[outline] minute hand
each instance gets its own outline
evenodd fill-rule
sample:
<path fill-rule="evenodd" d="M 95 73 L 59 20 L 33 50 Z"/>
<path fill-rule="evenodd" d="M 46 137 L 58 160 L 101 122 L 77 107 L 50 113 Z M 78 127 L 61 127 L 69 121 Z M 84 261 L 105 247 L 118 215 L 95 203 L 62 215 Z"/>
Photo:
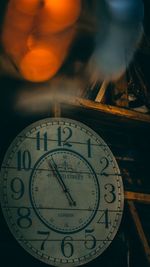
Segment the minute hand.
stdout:
<path fill-rule="evenodd" d="M 50 167 L 54 173 L 57 179 L 63 190 L 63 191 L 65 194 L 69 202 L 69 205 L 72 206 L 76 206 L 76 203 L 73 199 L 64 182 L 59 171 L 58 170 L 56 163 L 55 163 L 53 158 L 51 158 L 52 160 L 52 165 L 50 160 L 49 162 L 49 165 Z"/>

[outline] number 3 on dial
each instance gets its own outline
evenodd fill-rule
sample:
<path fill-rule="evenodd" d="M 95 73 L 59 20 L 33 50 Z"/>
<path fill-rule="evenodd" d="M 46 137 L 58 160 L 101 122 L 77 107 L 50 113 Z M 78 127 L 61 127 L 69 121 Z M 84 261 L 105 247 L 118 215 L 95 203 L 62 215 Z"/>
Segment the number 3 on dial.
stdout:
<path fill-rule="evenodd" d="M 118 166 L 114 157 L 107 145 L 98 134 L 88 127 L 80 122 L 68 119 L 59 118 L 51 119 L 48 118 L 34 123 L 29 126 L 20 133 L 12 143 L 7 152 L 3 161 L 1 173 L 1 200 L 3 213 L 11 232 L 23 248 L 40 261 L 55 266 L 64 266 L 69 267 L 83 265 L 101 255 L 107 248 L 115 237 L 122 218 L 124 197 L 123 194 L 123 185 Z"/>

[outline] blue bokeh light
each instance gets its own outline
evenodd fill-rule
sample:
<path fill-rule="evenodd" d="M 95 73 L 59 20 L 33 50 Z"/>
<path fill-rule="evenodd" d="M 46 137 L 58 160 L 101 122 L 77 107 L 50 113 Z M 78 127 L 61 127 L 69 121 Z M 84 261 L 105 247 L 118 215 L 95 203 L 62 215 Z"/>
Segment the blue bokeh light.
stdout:
<path fill-rule="evenodd" d="M 120 21 L 131 22 L 140 22 L 143 20 L 144 16 L 144 5 L 142 0 L 105 0 L 108 7 L 109 11 L 113 18 L 114 18 Z"/>

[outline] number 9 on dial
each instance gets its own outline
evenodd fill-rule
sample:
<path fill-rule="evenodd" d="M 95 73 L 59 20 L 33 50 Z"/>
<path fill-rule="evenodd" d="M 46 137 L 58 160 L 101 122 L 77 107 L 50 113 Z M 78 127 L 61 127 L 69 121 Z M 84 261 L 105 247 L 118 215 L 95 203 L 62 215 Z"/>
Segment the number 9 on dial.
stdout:
<path fill-rule="evenodd" d="M 86 264 L 102 254 L 112 242 L 118 230 L 122 217 L 124 201 L 122 180 L 118 166 L 114 157 L 108 146 L 99 135 L 90 128 L 80 122 L 64 118 L 49 118 L 35 122 L 30 125 L 21 132 L 15 139 L 10 146 L 3 161 L 1 171 L 1 203 L 4 216 L 11 232 L 23 248 L 38 260 L 53 266 L 67 266 L 65 267 L 77 266 Z"/>

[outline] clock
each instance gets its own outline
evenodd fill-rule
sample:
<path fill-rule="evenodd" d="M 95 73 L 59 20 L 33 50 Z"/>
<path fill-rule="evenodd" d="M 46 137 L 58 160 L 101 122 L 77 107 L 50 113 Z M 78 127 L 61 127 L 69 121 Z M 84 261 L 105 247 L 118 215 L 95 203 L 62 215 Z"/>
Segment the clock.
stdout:
<path fill-rule="evenodd" d="M 51 266 L 64 266 L 68 267 L 86 265 L 104 252 L 112 242 L 117 232 L 121 222 L 124 204 L 123 185 L 118 165 L 112 153 L 107 145 L 99 135 L 87 126 L 80 122 L 66 118 L 46 118 L 30 125 L 21 132 L 15 139 L 10 146 L 4 158 L 1 169 L 1 204 L 4 217 L 12 234 L 24 249 L 41 262 L 47 263 Z"/>

